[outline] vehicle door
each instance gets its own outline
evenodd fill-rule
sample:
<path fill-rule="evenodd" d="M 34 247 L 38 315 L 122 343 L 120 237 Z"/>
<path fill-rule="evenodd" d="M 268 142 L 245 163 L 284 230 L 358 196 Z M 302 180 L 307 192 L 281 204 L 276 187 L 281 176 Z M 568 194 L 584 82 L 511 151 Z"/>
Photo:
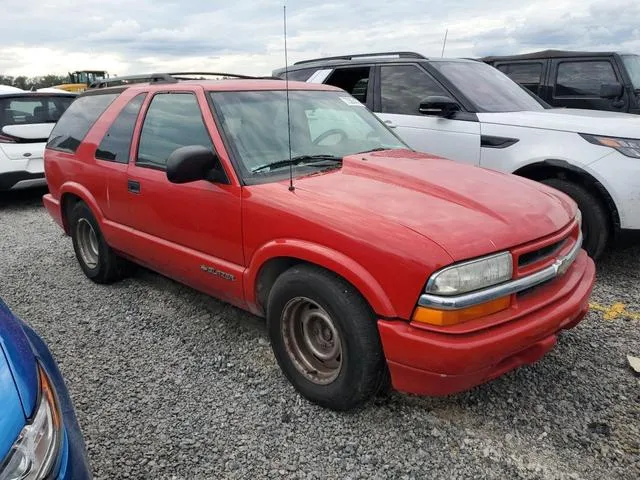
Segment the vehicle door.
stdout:
<path fill-rule="evenodd" d="M 450 118 L 426 115 L 419 113 L 420 104 L 429 96 L 438 96 L 456 98 L 425 70 L 414 64 L 383 64 L 377 67 L 376 95 L 374 105 L 374 112 L 410 146 L 414 149 L 446 158 L 471 164 L 478 164 L 480 160 L 480 126 L 475 115 L 466 115 L 468 112 L 459 112 Z"/>
<path fill-rule="evenodd" d="M 178 148 L 190 145 L 206 146 L 220 157 L 227 158 L 203 90 L 186 90 L 157 92 L 148 99 L 144 120 L 138 128 L 139 133 L 133 146 L 136 153 L 127 170 L 127 185 L 130 225 L 133 229 L 130 249 L 136 257 L 156 270 L 178 280 L 222 299 L 238 304 L 243 297 L 241 276 L 244 264 L 241 230 L 241 187 L 230 180 L 233 175 L 220 163 L 211 166 L 219 169 L 227 181 L 215 182 L 202 180 L 181 184 L 170 183 L 166 175 L 166 163 L 170 154 Z"/>
<path fill-rule="evenodd" d="M 574 108 L 626 112 L 629 107 L 629 94 L 622 86 L 623 80 L 616 66 L 608 57 L 587 58 L 558 58 L 551 61 L 551 74 L 550 82 L 553 87 L 551 97 L 548 101 L 552 106 Z M 612 85 L 619 84 L 622 89 L 622 95 L 617 98 L 601 98 L 601 89 L 602 85 Z"/>

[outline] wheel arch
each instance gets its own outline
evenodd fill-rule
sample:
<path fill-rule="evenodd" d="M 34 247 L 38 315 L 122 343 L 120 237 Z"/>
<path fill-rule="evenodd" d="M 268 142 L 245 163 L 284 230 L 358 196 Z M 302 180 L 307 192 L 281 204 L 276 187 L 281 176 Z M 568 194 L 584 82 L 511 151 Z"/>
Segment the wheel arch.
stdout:
<path fill-rule="evenodd" d="M 99 223 L 101 224 L 104 218 L 103 214 L 94 197 L 86 188 L 79 184 L 75 183 L 65 183 L 60 190 L 60 203 L 61 215 L 65 232 L 70 235 L 69 214 L 74 205 L 81 201 L 87 204 Z"/>
<path fill-rule="evenodd" d="M 569 163 L 564 160 L 548 159 L 546 160 L 529 164 L 521 167 L 512 173 L 519 176 L 533 180 L 539 181 L 551 178 L 558 178 L 580 184 L 596 196 L 601 203 L 605 206 L 609 215 L 612 229 L 617 232 L 620 228 L 620 219 L 618 210 L 614 200 L 602 183 L 589 173 L 581 168 Z"/>
<path fill-rule="evenodd" d="M 342 278 L 358 291 L 376 314 L 393 319 L 397 315 L 394 308 L 381 285 L 367 270 L 354 260 L 342 253 L 326 247 L 308 242 L 296 240 L 278 240 L 265 245 L 254 254 L 249 267 L 245 272 L 244 281 L 245 296 L 248 305 L 252 312 L 264 316 L 264 307 L 272 286 L 279 275 L 294 265 L 303 263 L 317 266 L 325 269 Z"/>

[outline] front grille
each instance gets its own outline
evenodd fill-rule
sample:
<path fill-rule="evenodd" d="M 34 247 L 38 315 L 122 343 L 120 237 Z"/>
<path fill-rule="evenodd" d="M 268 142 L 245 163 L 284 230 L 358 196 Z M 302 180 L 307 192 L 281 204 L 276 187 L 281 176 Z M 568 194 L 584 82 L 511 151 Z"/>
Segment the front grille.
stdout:
<path fill-rule="evenodd" d="M 567 239 L 566 238 L 559 241 L 536 250 L 529 252 L 523 254 L 519 256 L 518 261 L 518 267 L 522 268 L 542 260 L 553 255 L 560 250 L 565 243 Z"/>

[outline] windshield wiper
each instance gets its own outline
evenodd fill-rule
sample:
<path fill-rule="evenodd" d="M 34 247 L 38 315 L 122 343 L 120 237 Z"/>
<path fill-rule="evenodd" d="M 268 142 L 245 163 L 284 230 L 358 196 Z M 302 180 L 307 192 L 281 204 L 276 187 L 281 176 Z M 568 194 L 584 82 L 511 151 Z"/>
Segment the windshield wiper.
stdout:
<path fill-rule="evenodd" d="M 254 173 L 268 169 L 269 171 L 280 168 L 292 165 L 293 166 L 301 164 L 311 164 L 320 163 L 328 161 L 334 163 L 343 161 L 342 157 L 332 156 L 334 155 L 319 154 L 321 155 L 301 155 L 267 164 L 255 168 L 251 171 Z"/>
<path fill-rule="evenodd" d="M 359 152 L 358 152 L 353 155 L 357 155 L 362 154 L 375 152 L 388 150 L 392 150 L 392 148 L 382 147 L 379 147 L 375 148 Z"/>

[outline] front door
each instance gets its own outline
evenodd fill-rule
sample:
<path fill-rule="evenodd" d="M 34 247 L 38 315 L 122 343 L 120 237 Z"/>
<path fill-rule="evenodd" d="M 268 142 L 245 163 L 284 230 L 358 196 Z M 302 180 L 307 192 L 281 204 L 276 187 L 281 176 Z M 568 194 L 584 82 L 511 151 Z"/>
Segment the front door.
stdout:
<path fill-rule="evenodd" d="M 241 207 L 240 186 L 227 183 L 215 183 L 203 180 L 184 184 L 175 184 L 168 181 L 166 174 L 166 163 L 170 154 L 179 147 L 190 145 L 201 145 L 216 150 L 204 118 L 208 116 L 208 124 L 214 126 L 203 91 L 157 92 L 151 99 L 141 127 L 134 160 L 129 166 L 127 173 L 127 187 L 131 212 L 128 223 L 133 229 L 135 256 L 151 268 L 208 293 L 236 304 L 243 298 L 241 275 L 244 263 L 241 232 Z"/>
<path fill-rule="evenodd" d="M 475 118 L 463 119 L 437 117 L 424 115 L 419 112 L 420 103 L 428 96 L 452 96 L 427 72 L 415 64 L 399 65 L 380 65 L 379 100 L 375 108 L 376 114 L 410 146 L 417 150 L 453 160 L 471 164 L 478 164 L 480 160 L 480 125 Z"/>

